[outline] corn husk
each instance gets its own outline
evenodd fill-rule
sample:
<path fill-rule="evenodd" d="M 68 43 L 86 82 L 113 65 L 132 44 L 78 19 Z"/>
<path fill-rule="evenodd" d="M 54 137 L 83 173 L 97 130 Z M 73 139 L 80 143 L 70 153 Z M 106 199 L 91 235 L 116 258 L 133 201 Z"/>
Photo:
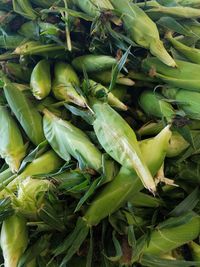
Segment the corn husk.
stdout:
<path fill-rule="evenodd" d="M 47 110 L 44 110 L 44 130 L 45 136 L 48 141 L 57 154 L 66 161 L 70 161 L 70 155 L 77 159 L 79 162 L 79 164 L 87 168 L 92 168 L 97 171 L 101 170 L 102 157 L 101 153 L 88 138 L 85 133 L 70 123 L 59 118 L 52 113 Z"/>

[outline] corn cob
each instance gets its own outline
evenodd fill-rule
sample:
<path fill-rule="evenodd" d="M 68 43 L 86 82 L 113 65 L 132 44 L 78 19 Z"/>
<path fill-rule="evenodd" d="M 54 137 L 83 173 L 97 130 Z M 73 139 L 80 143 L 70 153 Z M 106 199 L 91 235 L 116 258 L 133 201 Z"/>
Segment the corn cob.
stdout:
<path fill-rule="evenodd" d="M 26 146 L 23 141 L 21 133 L 16 123 L 12 117 L 9 113 L 6 107 L 0 106 L 0 123 L 3 127 L 0 128 L 0 153 L 1 157 L 5 159 L 6 162 L 9 166 L 12 171 L 13 172 L 17 172 L 19 169 L 22 160 L 26 154 Z"/>
<path fill-rule="evenodd" d="M 159 93 L 155 93 L 151 91 L 145 91 L 140 95 L 139 102 L 139 103 L 141 107 L 148 115 L 153 116 L 160 118 L 167 117 L 165 118 L 169 121 L 175 116 L 175 112 L 171 104 L 166 102 L 163 97 Z"/>
<path fill-rule="evenodd" d="M 26 224 L 26 220 L 22 217 L 17 215 L 13 215 L 4 221 L 2 225 L 1 234 L 1 246 L 3 254 L 4 260 L 4 266 L 7 267 L 16 267 L 20 258 L 24 252 L 28 244 L 28 234 Z"/>
<path fill-rule="evenodd" d="M 192 212 L 191 213 L 181 216 L 177 218 L 171 218 L 157 226 L 155 230 L 152 232 L 150 241 L 148 245 L 147 244 L 143 252 L 145 254 L 161 255 L 170 251 L 197 238 L 200 232 L 200 217 L 196 214 Z M 170 225 L 174 221 L 175 224 L 179 219 L 180 221 L 178 225 L 170 226 L 168 226 L 167 223 Z M 181 222 L 181 221 L 184 217 L 187 218 L 187 221 Z"/>
<path fill-rule="evenodd" d="M 167 97 L 175 100 L 179 108 L 183 110 L 189 118 L 195 119 L 198 120 L 200 119 L 200 105 L 199 107 L 200 99 L 200 94 L 199 92 L 189 91 L 181 89 L 175 88 L 163 88 L 162 93 Z"/>
<path fill-rule="evenodd" d="M 106 10 L 113 10 L 113 6 L 111 4 L 109 0 L 77 0 L 73 0 L 74 3 L 81 9 L 86 13 L 89 15 L 94 17 L 100 14 L 100 11 L 105 9 Z"/>
<path fill-rule="evenodd" d="M 171 43 L 174 47 L 174 48 L 180 52 L 187 58 L 192 62 L 195 63 L 199 64 L 200 62 L 200 49 L 195 49 L 197 48 L 190 47 L 182 43 L 176 39 L 172 37 L 173 36 L 169 34 L 168 33 L 167 38 Z"/>
<path fill-rule="evenodd" d="M 53 52 L 55 52 L 57 53 L 61 52 L 65 50 L 65 48 L 64 46 L 60 46 L 53 44 L 41 44 L 40 42 L 36 41 L 29 41 L 17 47 L 16 48 L 13 53 L 19 55 L 47 55 L 45 56 L 52 55 L 49 53 Z"/>
<path fill-rule="evenodd" d="M 188 243 L 188 245 L 190 249 L 192 255 L 192 259 L 195 261 L 199 261 L 200 263 L 200 245 L 196 243 L 193 241 L 192 241 Z M 195 265 L 198 267 L 200 266 L 200 264 L 197 264 L 199 265 Z"/>
<path fill-rule="evenodd" d="M 189 147 L 189 143 L 177 132 L 173 131 L 172 134 L 172 136 L 170 140 L 166 156 L 167 157 L 172 158 L 170 157 L 175 157 L 179 155 L 185 150 Z"/>
<path fill-rule="evenodd" d="M 33 94 L 36 98 L 40 100 L 44 98 L 50 93 L 51 87 L 51 82 L 50 67 L 50 63 L 46 60 L 40 60 L 34 68 L 31 75 L 30 85 L 32 89 Z"/>
<path fill-rule="evenodd" d="M 146 165 L 142 155 L 134 132 L 130 126 L 125 122 L 119 114 L 115 111 L 106 103 L 99 102 L 93 99 L 92 107 L 95 114 L 95 120 L 93 124 L 94 130 L 97 137 L 100 143 L 107 153 L 118 162 L 123 166 L 131 170 L 135 170 L 138 175 L 141 179 L 145 187 L 149 189 L 150 191 L 155 192 L 156 189 L 154 181 Z"/>
<path fill-rule="evenodd" d="M 102 157 L 101 153 L 81 130 L 76 127 L 69 122 L 61 119 L 57 117 L 53 114 L 47 110 L 44 110 L 44 131 L 46 138 L 52 147 L 59 156 L 68 162 L 70 159 L 70 154 L 79 161 L 80 165 L 85 165 L 85 167 L 92 168 L 97 171 L 100 171 L 102 163 Z"/>
<path fill-rule="evenodd" d="M 192 7 L 190 6 L 197 8 L 199 8 L 200 6 L 200 0 L 179 0 L 176 2 L 180 5 L 185 6 L 189 6 Z"/>
<path fill-rule="evenodd" d="M 100 83 L 105 85 L 110 83 L 111 81 L 111 76 L 112 72 L 108 70 L 106 71 L 97 72 L 93 73 L 90 73 L 89 76 L 90 77 L 94 80 Z M 128 86 L 132 86 L 136 83 L 135 82 L 121 73 L 120 72 L 117 76 L 116 84 L 124 85 Z M 129 77 L 131 76 L 129 75 L 128 75 Z"/>
<path fill-rule="evenodd" d="M 22 182 L 28 177 L 30 176 L 41 175 L 48 176 L 48 174 L 52 172 L 56 172 L 63 164 L 63 160 L 59 157 L 57 155 L 53 150 L 49 150 L 49 151 L 45 153 L 39 157 L 35 159 L 29 164 L 25 167 L 25 168 L 17 177 L 13 175 L 12 179 L 5 189 L 0 192 L 0 198 L 4 197 L 10 194 L 10 192 L 15 191 L 17 186 Z"/>
<path fill-rule="evenodd" d="M 75 69 L 80 72 L 82 72 L 84 68 L 85 70 L 85 71 L 89 73 L 91 72 L 95 72 L 107 70 L 112 68 L 117 62 L 118 61 L 114 58 L 110 56 L 104 55 L 97 55 L 89 54 L 87 55 L 81 56 L 74 59 L 73 58 L 72 64 Z"/>
<path fill-rule="evenodd" d="M 53 188 L 53 186 L 50 181 L 49 181 L 45 179 L 34 179 L 30 177 L 28 177 L 21 183 L 20 183 L 17 194 L 17 198 L 16 200 L 19 212 L 26 218 L 29 219 L 33 220 L 37 220 L 38 215 L 37 213 L 38 211 L 44 203 L 44 195 Z"/>
<path fill-rule="evenodd" d="M 151 13 L 156 14 L 160 15 L 158 16 L 166 15 L 178 18 L 187 18 L 189 19 L 194 18 L 192 19 L 199 18 L 200 16 L 200 10 L 198 9 L 186 6 L 174 6 L 168 7 L 160 5 L 155 5 L 157 6 L 152 7 L 146 11 L 150 15 Z"/>
<path fill-rule="evenodd" d="M 198 91 L 200 91 L 200 83 L 199 79 L 200 65 L 184 61 L 178 60 L 176 60 L 176 62 L 177 68 L 172 68 L 167 66 L 161 62 L 156 58 L 151 57 L 153 58 L 148 58 L 144 60 L 142 66 L 144 71 L 148 71 L 154 76 L 161 79 L 161 80 L 170 85 L 181 88 L 189 90 Z"/>
<path fill-rule="evenodd" d="M 86 219 L 87 224 L 91 226 L 96 225 L 104 218 L 114 212 L 126 203 L 129 199 L 134 201 L 134 197 L 137 197 L 138 192 L 142 189 L 143 186 L 139 178 L 136 173 L 123 167 L 122 167 L 119 172 L 115 179 L 105 186 L 95 198 L 84 216 L 85 221 Z M 157 173 L 163 162 L 166 154 L 170 139 L 171 133 L 168 126 L 151 140 L 147 140 L 140 145 L 142 155 L 145 157 L 145 161 L 153 176 Z M 109 202 L 109 205 L 105 204 Z M 154 151 L 154 153 L 151 152 Z"/>
<path fill-rule="evenodd" d="M 26 22 L 23 24 L 21 26 L 18 31 L 18 33 L 22 36 L 23 36 L 32 40 L 32 39 L 34 40 L 38 40 L 39 36 L 39 30 L 38 23 L 35 21 L 31 21 L 33 20 Z M 14 48 L 15 48 L 21 44 L 16 44 Z"/>
<path fill-rule="evenodd" d="M 34 144 L 37 145 L 43 141 L 45 140 L 45 139 L 42 126 L 42 117 L 40 114 L 29 100 L 25 95 L 25 94 L 16 88 L 11 82 L 6 79 L 5 82 L 4 87 L 4 91 L 6 99 L 11 109 L 15 115 L 27 135 Z"/>
<path fill-rule="evenodd" d="M 55 70 L 54 68 L 55 77 L 53 81 L 52 88 L 53 93 L 55 97 L 59 100 L 63 100 L 67 102 L 71 102 L 76 104 L 79 106 L 86 107 L 86 101 L 83 96 L 79 95 L 76 90 L 77 89 L 74 88 L 79 87 L 80 84 L 79 79 L 73 68 L 68 64 L 62 63 L 63 62 L 59 62 L 55 64 Z"/>
<path fill-rule="evenodd" d="M 78 242 L 79 246 L 80 246 L 86 237 L 88 233 L 90 227 L 97 225 L 100 221 L 114 212 L 122 206 L 137 193 L 143 188 L 142 184 L 139 178 L 136 173 L 122 166 L 119 173 L 114 180 L 107 184 L 97 196 L 89 207 L 84 216 L 84 217 L 79 219 L 76 226 L 74 230 L 71 234 L 64 242 L 67 246 L 67 252 L 66 247 L 62 245 L 62 244 L 55 249 L 55 254 L 58 255 L 64 253 L 66 255 L 63 260 L 61 266 L 63 266 L 66 264 L 76 251 L 73 246 Z M 163 163 L 166 153 L 167 148 L 171 133 L 168 125 L 161 133 L 152 140 L 142 147 L 142 153 L 146 158 L 146 163 L 154 176 L 158 170 Z M 151 157 L 148 156 L 150 152 Z"/>
<path fill-rule="evenodd" d="M 124 25 L 127 32 L 133 40 L 139 45 L 145 48 L 150 50 L 150 52 L 158 58 L 164 63 L 169 66 L 174 67 L 176 66 L 176 64 L 172 57 L 168 53 L 159 37 L 159 33 L 156 25 L 146 14 L 143 10 L 139 8 L 136 4 L 132 3 L 128 0 L 123 1 L 117 0 L 110 0 L 116 10 L 121 14 Z"/>

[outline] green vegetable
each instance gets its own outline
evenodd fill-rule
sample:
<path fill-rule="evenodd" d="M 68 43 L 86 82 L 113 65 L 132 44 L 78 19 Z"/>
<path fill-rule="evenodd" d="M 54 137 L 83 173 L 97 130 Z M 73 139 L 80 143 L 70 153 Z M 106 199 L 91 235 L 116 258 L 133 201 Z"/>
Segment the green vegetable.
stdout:
<path fill-rule="evenodd" d="M 140 150 L 135 134 L 133 130 L 119 114 L 115 111 L 106 103 L 95 101 L 92 105 L 93 110 L 95 114 L 95 120 L 93 124 L 94 130 L 97 137 L 100 143 L 105 150 L 109 155 L 123 166 L 131 170 L 135 170 L 138 175 L 146 188 L 152 192 L 156 192 L 156 187 L 153 179 L 146 165 Z"/>
<path fill-rule="evenodd" d="M 198 261 L 200 261 L 200 245 L 196 243 L 193 241 L 192 241 L 188 243 L 192 256 L 193 260 Z M 200 266 L 200 264 L 199 264 L 195 266 Z"/>
<path fill-rule="evenodd" d="M 59 169 L 63 164 L 63 160 L 59 157 L 57 155 L 53 150 L 49 150 L 49 151 L 45 153 L 39 157 L 35 159 L 25 167 L 25 169 L 16 177 L 17 176 L 12 177 L 12 179 L 5 189 L 0 192 L 0 196 L 1 198 L 7 195 L 9 195 L 10 191 L 15 191 L 17 186 L 24 181 L 27 177 L 31 176 L 40 175 L 45 175 L 43 176 L 50 174 L 51 172 L 55 172 L 59 170 Z"/>
<path fill-rule="evenodd" d="M 142 109 L 150 116 L 154 116 L 160 118 L 167 117 L 165 118 L 169 121 L 175 116 L 175 112 L 171 104 L 165 101 L 163 96 L 158 93 L 155 93 L 151 91 L 144 91 L 141 95 L 140 94 L 139 103 Z"/>
<path fill-rule="evenodd" d="M 55 63 L 55 67 L 54 71 L 55 77 L 53 81 L 52 88 L 53 93 L 55 97 L 59 100 L 63 100 L 67 102 L 71 102 L 76 104 L 79 106 L 85 107 L 86 105 L 86 101 L 83 96 L 79 95 L 76 89 L 77 86 L 78 88 L 80 84 L 79 79 L 77 75 L 71 66 L 62 62 Z"/>
<path fill-rule="evenodd" d="M 87 14 L 96 17 L 94 16 L 100 15 L 100 11 L 103 9 L 109 9 L 107 10 L 113 9 L 113 7 L 110 2 L 109 0 L 91 0 L 93 1 L 87 0 L 73 0 L 74 3 Z"/>
<path fill-rule="evenodd" d="M 191 212 L 191 213 L 175 218 L 170 218 L 162 223 L 156 227 L 156 229 L 152 232 L 151 237 L 149 244 L 147 244 L 143 252 L 145 254 L 151 254 L 160 255 L 170 251 L 198 237 L 198 236 L 200 232 L 200 217 L 196 214 Z"/>
<path fill-rule="evenodd" d="M 146 13 L 135 4 L 130 2 L 129 0 L 122 1 L 118 0 L 110 0 L 114 8 L 119 12 L 121 16 L 126 30 L 128 34 L 132 39 L 134 41 L 139 45 L 145 48 L 151 50 L 149 51 L 165 64 L 169 66 L 175 67 L 176 64 L 172 57 L 168 53 L 166 49 L 165 49 L 161 40 L 160 39 L 158 30 L 156 25 L 146 14 Z"/>
<path fill-rule="evenodd" d="M 143 70 L 147 72 L 150 71 L 152 75 L 160 79 L 164 82 L 172 86 L 185 89 L 187 90 L 200 91 L 199 74 L 200 69 L 200 65 L 192 63 L 186 61 L 176 60 L 176 62 L 177 68 L 172 68 L 168 66 L 167 66 L 158 60 L 157 58 L 150 57 L 146 59 L 145 59 L 142 64 Z"/>
<path fill-rule="evenodd" d="M 84 70 L 89 73 L 91 72 L 95 72 L 107 70 L 112 68 L 117 62 L 118 61 L 114 58 L 110 56 L 104 55 L 99 55 L 87 54 L 89 55 L 84 55 L 73 59 L 72 64 L 75 69 L 80 72 L 84 72 L 82 71 Z"/>
<path fill-rule="evenodd" d="M 80 166 L 82 165 L 88 168 L 92 168 L 96 170 L 96 171 L 100 171 L 102 162 L 102 157 L 101 153 L 94 145 L 85 134 L 85 133 L 67 121 L 65 121 L 57 117 L 53 114 L 47 110 L 44 110 L 44 130 L 45 136 L 48 141 L 57 154 L 66 161 L 70 161 L 70 154 L 79 161 Z"/>
<path fill-rule="evenodd" d="M 18 209 L 23 216 L 32 220 L 37 219 L 38 211 L 44 204 L 44 195 L 53 187 L 51 183 L 47 180 L 35 179 L 28 177 L 21 183 L 20 184 L 18 190 L 17 199 L 17 203 Z"/>
<path fill-rule="evenodd" d="M 0 106 L 0 125 L 3 125 L 0 129 L 0 153 L 1 157 L 5 159 L 6 162 L 9 166 L 12 171 L 13 172 L 17 172 L 19 169 L 22 160 L 26 154 L 26 150 L 27 146 L 24 144 L 22 136 L 20 131 L 14 119 L 10 114 L 6 107 L 2 106 Z"/>
<path fill-rule="evenodd" d="M 116 97 L 114 96 L 112 92 L 109 92 L 107 88 L 99 83 L 94 82 L 93 80 L 89 80 L 88 82 L 90 86 L 90 90 L 92 95 L 97 96 L 101 94 L 107 95 L 107 99 L 109 104 L 113 107 L 117 108 L 121 110 L 127 110 L 127 106 L 123 103 Z"/>
<path fill-rule="evenodd" d="M 172 158 L 170 157 L 175 157 L 179 155 L 185 150 L 189 147 L 189 143 L 177 132 L 172 131 L 172 136 L 170 140 L 169 145 L 167 152 L 167 155 L 165 156 Z"/>
<path fill-rule="evenodd" d="M 184 90 L 176 88 L 163 88 L 162 93 L 168 98 L 175 100 L 179 108 L 183 110 L 189 118 L 195 119 L 198 120 L 200 119 L 200 109 L 199 105 L 200 97 L 200 92 L 196 92 L 192 91 Z"/>
<path fill-rule="evenodd" d="M 3 254 L 4 262 L 4 266 L 7 267 L 17 267 L 17 265 L 28 244 L 28 234 L 26 224 L 26 220 L 21 216 L 17 215 L 13 215 L 4 221 L 2 225 L 1 232 L 1 246 Z"/>
<path fill-rule="evenodd" d="M 42 124 L 42 117 L 40 114 L 33 105 L 23 92 L 22 92 L 14 85 L 10 82 L 11 81 L 6 80 L 4 86 L 4 91 L 6 99 L 12 111 L 15 115 L 24 130 L 31 141 L 36 145 L 40 144 L 41 142 L 45 140 Z"/>
<path fill-rule="evenodd" d="M 101 83 L 105 85 L 109 84 L 111 82 L 111 78 L 112 72 L 109 70 L 105 71 L 104 71 L 93 73 L 93 72 L 89 74 L 89 78 L 90 77 L 95 81 Z M 135 84 L 134 81 L 127 77 L 121 73 L 120 72 L 117 76 L 116 84 L 124 85 L 129 86 L 133 86 Z"/>
<path fill-rule="evenodd" d="M 32 89 L 33 94 L 36 98 L 40 100 L 44 98 L 50 93 L 51 87 L 51 82 L 50 67 L 50 63 L 46 60 L 40 60 L 34 68 L 31 75 L 30 85 Z"/>
<path fill-rule="evenodd" d="M 195 49 L 197 48 L 190 47 L 182 43 L 176 39 L 171 36 L 173 35 L 168 34 L 167 38 L 171 43 L 175 49 L 182 53 L 185 57 L 189 59 L 191 62 L 199 64 L 200 62 L 200 49 Z"/>

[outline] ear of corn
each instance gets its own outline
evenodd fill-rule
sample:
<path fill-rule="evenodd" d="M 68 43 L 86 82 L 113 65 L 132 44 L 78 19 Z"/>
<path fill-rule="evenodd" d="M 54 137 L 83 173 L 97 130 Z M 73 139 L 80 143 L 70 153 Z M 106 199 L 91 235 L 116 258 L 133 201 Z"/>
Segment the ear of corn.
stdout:
<path fill-rule="evenodd" d="M 170 35 L 169 34 L 167 39 L 170 41 L 174 48 L 180 52 L 187 58 L 192 62 L 199 64 L 200 62 L 200 49 L 195 49 L 197 48 L 190 47 L 182 43 L 176 39 L 174 38 Z"/>
<path fill-rule="evenodd" d="M 42 175 L 42 174 L 47 175 L 52 172 L 56 172 L 63 164 L 63 160 L 59 157 L 57 155 L 53 150 L 50 150 L 39 157 L 35 159 L 29 164 L 26 167 L 17 177 L 14 176 L 6 187 L 6 189 L 5 189 L 0 192 L 0 198 L 5 197 L 3 196 L 9 195 L 10 191 L 14 191 L 18 185 L 19 184 L 29 176 Z"/>
<path fill-rule="evenodd" d="M 140 95 L 139 102 L 139 103 L 141 107 L 148 115 L 153 116 L 160 118 L 166 117 L 167 120 L 171 120 L 175 115 L 175 112 L 171 104 L 165 101 L 164 102 L 163 96 L 158 93 L 155 93 L 151 91 L 145 91 Z"/>
<path fill-rule="evenodd" d="M 25 95 L 25 94 L 16 88 L 12 83 L 7 80 L 6 79 L 4 87 L 4 91 L 6 98 L 7 101 L 12 111 L 15 115 L 27 135 L 34 144 L 37 145 L 43 141 L 45 140 L 42 124 L 42 117 L 40 114 L 29 100 Z"/>
<path fill-rule="evenodd" d="M 31 39 L 38 40 L 39 36 L 40 32 L 39 34 L 39 30 L 38 23 L 35 21 L 31 21 L 33 20 L 26 22 L 22 24 L 18 31 L 19 34 L 27 38 Z M 14 48 L 17 48 L 15 47 L 20 45 L 21 44 L 16 44 Z"/>
<path fill-rule="evenodd" d="M 37 218 L 37 213 L 38 211 L 44 203 L 44 197 L 45 193 L 49 191 L 52 187 L 52 184 L 47 180 L 38 179 L 34 179 L 28 176 L 25 180 L 21 182 L 18 189 L 17 200 L 17 205 L 19 210 L 21 214 L 27 218 L 34 220 L 38 219 Z"/>
<path fill-rule="evenodd" d="M 160 16 L 164 14 L 165 15 L 171 16 L 179 18 L 187 18 L 189 19 L 194 18 L 192 19 L 199 18 L 200 16 L 200 10 L 195 8 L 184 6 L 186 7 L 180 6 L 175 6 L 167 7 L 160 5 L 153 7 L 148 10 L 147 13 L 152 14 L 150 13 L 155 13 L 159 15 Z"/>
<path fill-rule="evenodd" d="M 160 255 L 168 252 L 184 244 L 185 244 L 194 239 L 197 238 L 200 232 L 200 217 L 196 214 L 191 212 L 191 214 L 187 215 L 187 214 L 177 218 L 171 218 L 164 222 L 167 225 L 162 227 L 158 225 L 156 229 L 152 232 L 150 241 L 148 245 L 146 245 L 146 247 L 143 252 L 145 254 L 151 254 Z M 168 226 L 167 224 L 171 225 L 174 221 L 175 225 L 173 226 Z M 188 219 L 184 221 L 184 217 Z M 177 223 L 178 219 L 180 222 Z M 186 217 L 189 216 L 189 218 Z"/>
<path fill-rule="evenodd" d="M 173 99 L 177 102 L 178 107 L 184 111 L 188 117 L 194 119 L 199 120 L 200 118 L 200 105 L 199 107 L 200 99 L 200 92 L 189 91 L 176 88 L 163 88 L 162 93 L 167 97 Z"/>
<path fill-rule="evenodd" d="M 160 153 L 157 154 L 157 159 L 156 156 L 156 152 L 154 156 L 149 158 L 149 154 L 150 156 L 152 152 L 152 148 L 158 146 L 156 145 L 161 144 L 162 151 L 162 155 L 166 155 L 168 149 L 169 143 L 170 137 L 171 139 L 172 134 L 170 130 L 170 126 L 168 124 L 161 132 L 154 137 L 150 139 L 144 139 L 143 141 L 139 142 L 140 149 L 143 156 L 144 161 L 147 162 L 148 162 L 149 169 L 153 175 L 155 175 L 157 171 L 158 165 L 158 163 L 161 157 L 160 158 Z M 166 150 L 163 149 L 165 148 Z M 155 166 L 154 164 L 155 162 Z"/>
<path fill-rule="evenodd" d="M 114 58 L 110 56 L 104 55 L 97 55 L 89 54 L 87 55 L 81 56 L 74 59 L 73 58 L 72 64 L 75 69 L 80 72 L 83 72 L 83 68 L 86 72 L 90 73 L 91 72 L 95 72 L 107 70 L 112 68 L 117 62 L 118 61 Z"/>
<path fill-rule="evenodd" d="M 96 117 L 93 125 L 95 133 L 100 143 L 107 153 L 118 162 L 123 166 L 131 170 L 135 170 L 138 175 L 141 179 L 144 185 L 144 186 L 154 193 L 156 189 L 154 181 L 145 163 L 142 155 L 134 132 L 124 119 L 106 103 L 97 102 L 93 105 L 93 109 Z"/>
<path fill-rule="evenodd" d="M 13 215 L 4 221 L 2 225 L 1 232 L 1 246 L 3 254 L 4 260 L 4 266 L 7 267 L 16 267 L 20 258 L 24 252 L 28 244 L 28 234 L 26 224 L 26 220 L 22 217 L 17 215 Z"/>
<path fill-rule="evenodd" d="M 151 72 L 154 76 L 159 78 L 168 84 L 177 87 L 189 90 L 200 91 L 200 80 L 199 75 L 200 69 L 200 65 L 184 61 L 178 60 L 176 60 L 177 68 L 172 68 L 167 66 L 161 62 L 156 58 L 151 57 L 153 58 L 148 58 L 144 60 L 142 65 L 144 70 L 147 71 L 151 71 Z"/>
<path fill-rule="evenodd" d="M 60 46 L 53 44 L 41 44 L 40 42 L 36 41 L 29 41 L 25 43 L 20 45 L 17 47 L 16 48 L 13 53 L 19 55 L 37 55 L 50 56 L 51 54 L 51 52 L 55 52 L 57 55 L 61 50 L 61 52 L 65 50 L 64 46 Z"/>
<path fill-rule="evenodd" d="M 80 106 L 85 107 L 86 105 L 86 101 L 83 96 L 79 95 L 76 90 L 75 87 L 79 87 L 80 84 L 79 79 L 77 75 L 73 69 L 69 64 L 64 64 L 66 63 L 58 62 L 60 63 L 56 63 L 54 71 L 55 75 L 55 77 L 53 81 L 52 88 L 53 93 L 57 99 L 66 101 L 74 103 Z"/>
<path fill-rule="evenodd" d="M 95 16 L 99 15 L 101 10 L 106 9 L 110 10 L 114 9 L 109 0 L 77 0 L 73 0 L 74 3 L 86 13 L 89 15 L 94 16 Z"/>
<path fill-rule="evenodd" d="M 104 71 L 93 73 L 92 72 L 89 76 L 94 80 L 102 84 L 106 85 L 110 83 L 111 82 L 111 78 L 112 72 L 109 70 L 105 71 Z M 121 73 L 120 72 L 117 76 L 116 84 L 124 85 L 128 86 L 132 86 L 136 83 L 135 82 Z"/>
<path fill-rule="evenodd" d="M 86 165 L 86 167 L 95 169 L 95 170 L 99 171 L 101 167 L 102 160 L 102 156 L 100 152 L 83 132 L 69 122 L 61 119 L 57 117 L 53 114 L 47 110 L 44 110 L 44 131 L 46 138 L 52 147 L 59 156 L 65 160 L 69 161 L 71 155 L 79 161 L 80 165 Z"/>
<path fill-rule="evenodd" d="M 44 98 L 50 93 L 51 87 L 51 81 L 50 68 L 50 64 L 48 60 L 40 60 L 34 68 L 31 75 L 30 85 L 32 89 L 33 94 L 36 98 L 40 100 Z"/>
<path fill-rule="evenodd" d="M 137 132 L 138 135 L 142 136 L 149 135 L 149 136 L 158 134 L 164 127 L 164 125 L 162 121 L 157 121 L 159 122 L 150 122 L 143 125 Z"/>
<path fill-rule="evenodd" d="M 189 147 L 189 143 L 177 132 L 173 131 L 172 136 L 170 140 L 166 156 L 170 158 L 173 157 L 175 157 L 179 155 L 185 150 Z"/>
<path fill-rule="evenodd" d="M 178 0 L 177 3 L 182 6 L 189 6 L 192 7 L 190 6 L 195 7 L 197 8 L 200 7 L 200 0 Z"/>
<path fill-rule="evenodd" d="M 107 88 L 104 86 L 100 84 L 93 81 L 94 80 L 89 80 L 90 87 L 91 93 L 93 96 L 98 95 L 98 93 L 100 93 L 104 92 L 104 94 L 107 94 L 107 99 L 109 104 L 112 106 L 122 110 L 127 110 L 127 106 L 123 103 L 116 97 L 111 93 L 113 92 L 109 92 Z"/>
<path fill-rule="evenodd" d="M 200 262 L 200 245 L 193 241 L 192 241 L 188 243 L 192 256 L 192 258 L 194 261 L 198 261 Z M 197 265 L 195 266 L 199 267 L 200 265 L 200 263 Z"/>
<path fill-rule="evenodd" d="M 176 66 L 176 64 L 172 57 L 168 53 L 164 47 L 162 42 L 159 37 L 159 33 L 156 25 L 146 14 L 143 10 L 139 8 L 136 4 L 132 3 L 128 0 L 123 1 L 117 0 L 110 0 L 116 10 L 120 13 L 126 30 L 132 39 L 139 45 L 145 48 L 150 50 L 151 53 L 157 57 L 163 62 L 167 65 L 174 67 Z"/>
<path fill-rule="evenodd" d="M 19 169 L 22 160 L 26 154 L 26 145 L 24 145 L 21 133 L 16 123 L 12 117 L 9 113 L 6 107 L 0 106 L 0 126 L 1 124 L 0 131 L 0 153 L 1 157 L 5 159 L 6 163 L 11 167 L 12 172 L 17 172 Z"/>
<path fill-rule="evenodd" d="M 135 172 L 124 167 L 121 167 L 120 171 L 113 181 L 112 181 L 105 186 L 95 198 L 86 212 L 84 218 L 89 226 L 98 224 L 102 219 L 111 214 L 122 206 L 128 201 L 132 199 L 143 187 L 140 179 Z M 145 156 L 146 163 L 148 167 L 151 171 L 153 176 L 155 175 L 162 165 L 164 160 L 171 135 L 171 133 L 168 126 L 158 135 L 154 137 L 153 141 L 147 140 L 141 147 L 141 152 L 143 156 Z"/>

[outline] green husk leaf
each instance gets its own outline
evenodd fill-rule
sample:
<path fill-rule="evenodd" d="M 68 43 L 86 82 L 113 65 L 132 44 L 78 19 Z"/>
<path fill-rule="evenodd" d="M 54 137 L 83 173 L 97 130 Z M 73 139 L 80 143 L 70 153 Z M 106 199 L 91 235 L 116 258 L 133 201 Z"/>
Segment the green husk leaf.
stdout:
<path fill-rule="evenodd" d="M 152 255 L 144 255 L 141 260 L 141 262 L 144 266 L 151 267 L 170 267 L 168 266 L 177 267 L 185 267 L 198 266 L 200 263 L 200 262 L 194 261 L 175 260 L 171 260 L 163 259 L 159 257 Z"/>
<path fill-rule="evenodd" d="M 109 88 L 109 91 L 111 91 L 114 87 L 116 83 L 118 75 L 124 66 L 126 62 L 130 52 L 131 48 L 131 45 L 123 55 L 118 63 L 113 67 L 111 76 L 111 80 Z"/>
<path fill-rule="evenodd" d="M 179 216 L 189 211 L 192 211 L 198 203 L 200 199 L 199 189 L 198 187 L 191 193 L 182 201 L 168 214 L 171 216 Z"/>

